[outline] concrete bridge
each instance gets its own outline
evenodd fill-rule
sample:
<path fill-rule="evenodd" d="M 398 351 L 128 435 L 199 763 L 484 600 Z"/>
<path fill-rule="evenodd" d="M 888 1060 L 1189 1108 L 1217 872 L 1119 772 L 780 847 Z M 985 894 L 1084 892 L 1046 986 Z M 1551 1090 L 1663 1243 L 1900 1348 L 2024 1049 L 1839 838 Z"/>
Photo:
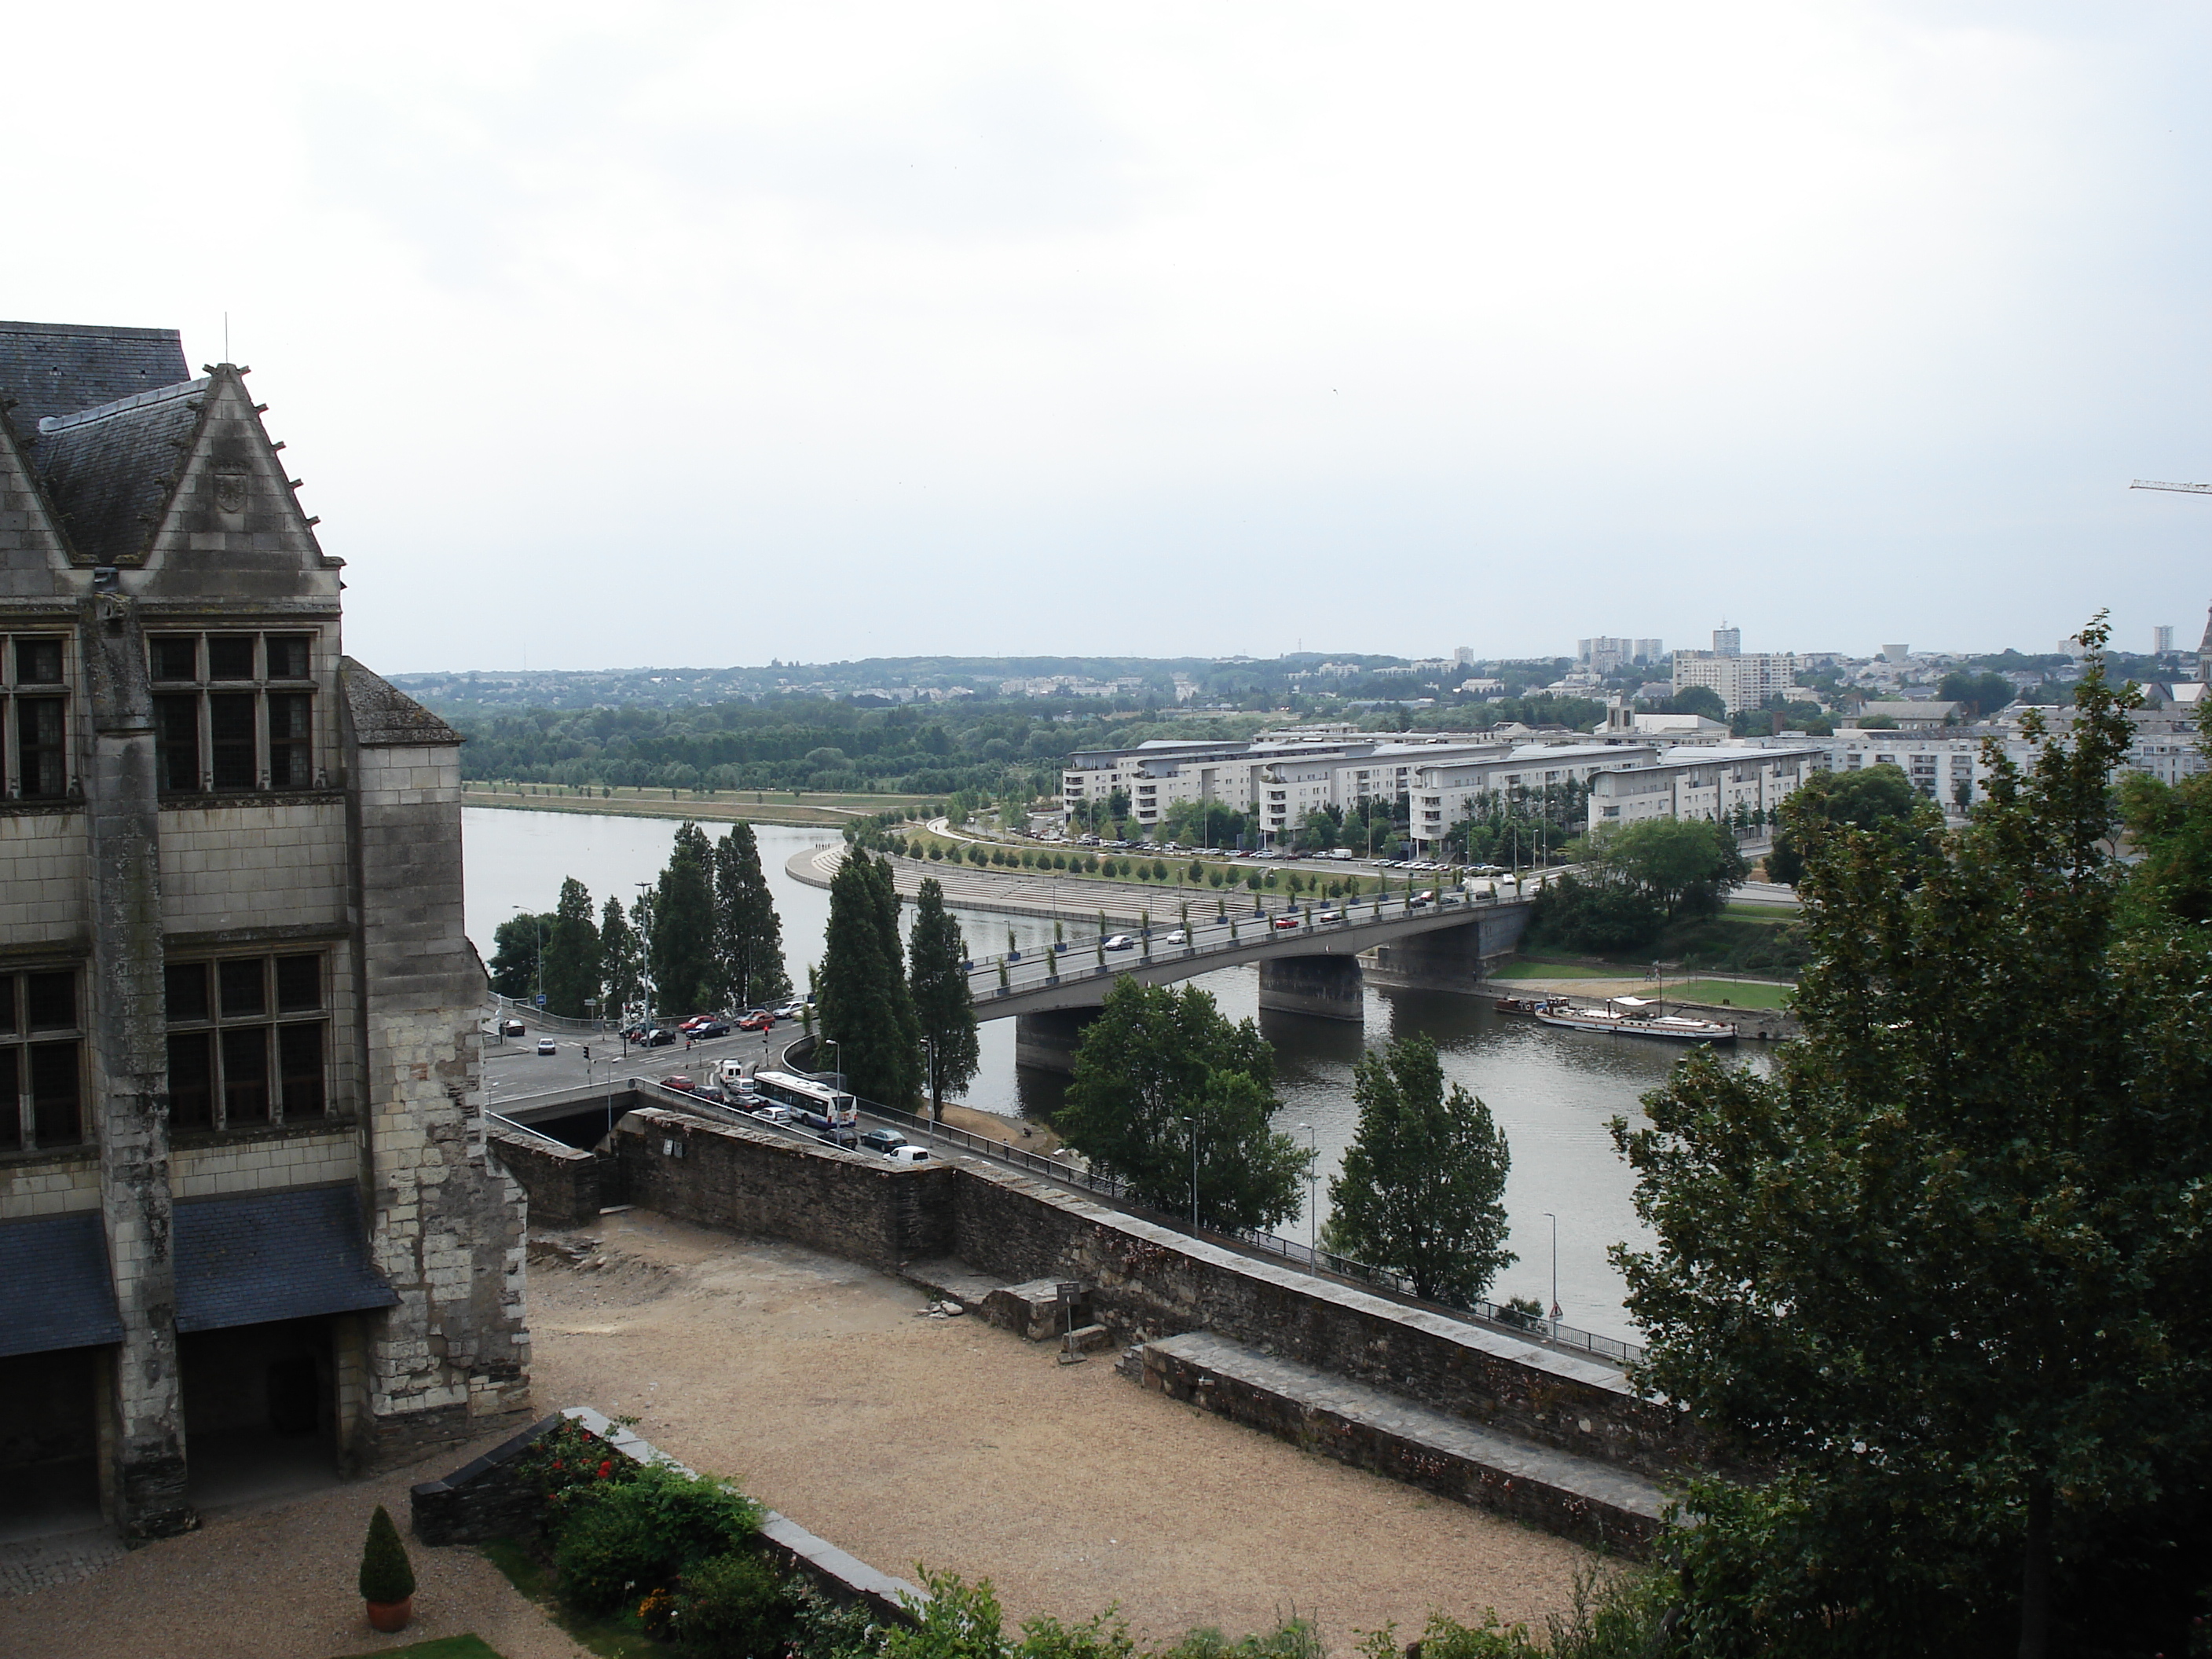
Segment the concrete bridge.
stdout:
<path fill-rule="evenodd" d="M 1396 895 L 1193 922 L 1184 939 L 1170 943 L 1177 928 L 1156 925 L 1149 934 L 1133 929 L 1123 949 L 1111 951 L 1096 937 L 1049 948 L 975 961 L 969 982 L 978 1019 L 1016 1018 L 1018 1062 L 1066 1072 L 1082 1030 L 1116 979 L 1125 974 L 1146 984 L 1163 984 L 1251 962 L 1261 966 L 1259 1001 L 1265 1009 L 1356 1021 L 1362 1018 L 1365 980 L 1415 988 L 1468 991 L 1482 977 L 1486 963 L 1510 956 L 1526 927 L 1534 900 L 1499 900 L 1447 891 L 1429 902 Z"/>

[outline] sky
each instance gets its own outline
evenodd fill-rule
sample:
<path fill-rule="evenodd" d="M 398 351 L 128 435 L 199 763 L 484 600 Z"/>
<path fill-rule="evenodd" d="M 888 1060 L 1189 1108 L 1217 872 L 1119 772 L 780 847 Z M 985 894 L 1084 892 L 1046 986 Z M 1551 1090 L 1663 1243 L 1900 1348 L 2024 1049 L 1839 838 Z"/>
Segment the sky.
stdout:
<path fill-rule="evenodd" d="M 2130 479 L 2212 480 L 2205 7 L 2019 3 L 1206 3 L 418 4 L 345 9 L 210 3 L 34 8 L 10 19 L 10 205 L 0 238 L 0 316 L 180 328 L 194 362 L 242 362 L 348 579 L 347 647 L 382 671 L 754 665 L 903 654 L 1563 653 L 1595 633 L 1700 645 L 1725 620 L 1751 650 L 2049 649 L 2102 607 L 2130 650 L 2166 623 L 2193 645 L 2212 592 L 2212 499 L 2128 489 Z"/>

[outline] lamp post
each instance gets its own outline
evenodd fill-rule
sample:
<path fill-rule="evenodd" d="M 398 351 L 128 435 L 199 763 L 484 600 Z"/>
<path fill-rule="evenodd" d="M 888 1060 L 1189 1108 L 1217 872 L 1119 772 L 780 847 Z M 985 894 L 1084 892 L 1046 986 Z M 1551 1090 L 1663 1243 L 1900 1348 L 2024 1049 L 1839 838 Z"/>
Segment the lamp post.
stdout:
<path fill-rule="evenodd" d="M 1193 1206 L 1192 1224 L 1194 1231 L 1200 1225 L 1198 1188 L 1199 1162 L 1195 1118 L 1185 1120 L 1188 1123 L 1192 1159 L 1192 1172 L 1191 1176 Z"/>
<path fill-rule="evenodd" d="M 1553 1327 L 1553 1340 L 1557 1341 L 1559 1323 L 1562 1315 L 1558 1291 L 1558 1218 L 1554 1212 L 1544 1212 L 1552 1223 L 1552 1297 L 1549 1316 Z"/>
<path fill-rule="evenodd" d="M 1314 1259 L 1310 1265 L 1317 1265 L 1317 1139 L 1314 1127 L 1309 1123 L 1297 1126 L 1308 1133 L 1310 1139 L 1310 1158 L 1307 1176 L 1310 1186 L 1310 1253 Z"/>
<path fill-rule="evenodd" d="M 837 1048 L 839 1054 L 839 1066 L 833 1073 L 836 1079 L 836 1087 L 841 1093 L 845 1090 L 844 1077 L 842 1068 L 842 1043 L 839 1040 L 824 1037 L 817 1039 L 817 1050 L 824 1046 Z"/>

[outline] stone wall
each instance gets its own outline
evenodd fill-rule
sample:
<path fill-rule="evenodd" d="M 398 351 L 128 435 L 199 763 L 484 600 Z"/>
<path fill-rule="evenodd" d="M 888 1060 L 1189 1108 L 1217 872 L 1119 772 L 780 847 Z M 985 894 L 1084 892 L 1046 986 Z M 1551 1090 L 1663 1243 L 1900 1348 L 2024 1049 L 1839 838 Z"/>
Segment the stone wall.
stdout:
<path fill-rule="evenodd" d="M 712 1124 L 658 1108 L 629 1112 L 617 1127 L 615 1145 L 629 1202 L 703 1227 L 778 1237 L 893 1273 L 905 1261 L 954 1254 L 952 1187 L 958 1173 L 951 1165 L 893 1166 L 879 1158 L 805 1141 L 772 1129 Z"/>
<path fill-rule="evenodd" d="M 1698 1461 L 1699 1450 L 1676 1413 L 1636 1397 L 1617 1370 L 1215 1245 L 1015 1174 L 963 1164 L 906 1169 L 763 1130 L 709 1124 L 656 1109 L 629 1113 L 614 1136 L 633 1203 L 697 1225 L 782 1238 L 885 1270 L 948 1255 L 1004 1284 L 1068 1279 L 1090 1286 L 1089 1315 L 1125 1344 L 1199 1330 L 1385 1389 L 1428 1407 L 1578 1455 L 1663 1476 Z"/>
<path fill-rule="evenodd" d="M 294 797 L 275 803 L 171 805 L 162 808 L 161 865 L 163 920 L 169 932 L 187 933 L 286 927 L 343 927 L 346 917 L 346 829 L 343 798 L 334 793 L 322 797 Z"/>
<path fill-rule="evenodd" d="M 590 1152 L 562 1146 L 544 1137 L 494 1127 L 487 1133 L 493 1156 L 527 1194 L 527 1225 L 538 1232 L 570 1231 L 597 1220 L 600 1209 L 599 1160 Z"/>
<path fill-rule="evenodd" d="M 0 815 L 0 939 L 11 943 L 43 944 L 49 952 L 58 941 L 82 941 L 88 927 L 88 866 L 86 817 L 82 810 L 11 801 Z"/>

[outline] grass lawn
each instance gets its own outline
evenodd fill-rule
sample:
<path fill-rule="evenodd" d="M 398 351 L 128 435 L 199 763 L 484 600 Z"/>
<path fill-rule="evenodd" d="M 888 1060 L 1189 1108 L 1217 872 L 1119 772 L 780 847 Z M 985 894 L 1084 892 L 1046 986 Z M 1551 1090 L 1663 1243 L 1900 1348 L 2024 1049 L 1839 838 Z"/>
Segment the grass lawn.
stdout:
<path fill-rule="evenodd" d="M 1679 982 L 1669 980 L 1665 987 L 1668 999 L 1709 1004 L 1726 1004 L 1750 1009 L 1777 1010 L 1784 1008 L 1795 987 L 1789 985 L 1725 980 L 1696 979 Z"/>
<path fill-rule="evenodd" d="M 1510 962 L 1488 972 L 1486 977 L 1498 981 L 1592 980 L 1616 980 L 1639 977 L 1639 970 L 1633 966 L 1604 967 L 1568 963 L 1556 963 L 1541 959 L 1523 959 Z"/>
<path fill-rule="evenodd" d="M 374 1655 L 357 1656 L 357 1659 L 501 1659 L 501 1655 L 473 1633 L 429 1640 L 400 1648 L 380 1650 Z"/>

